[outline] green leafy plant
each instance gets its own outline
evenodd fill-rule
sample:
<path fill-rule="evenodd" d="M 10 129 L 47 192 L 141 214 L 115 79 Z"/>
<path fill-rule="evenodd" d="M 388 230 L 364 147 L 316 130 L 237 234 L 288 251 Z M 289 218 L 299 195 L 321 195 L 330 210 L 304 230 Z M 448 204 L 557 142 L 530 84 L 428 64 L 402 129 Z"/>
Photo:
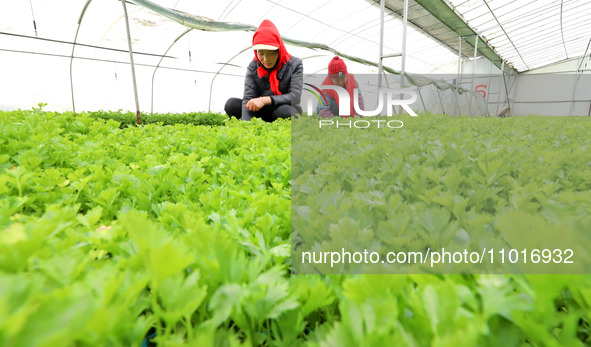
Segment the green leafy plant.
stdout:
<path fill-rule="evenodd" d="M 589 230 L 589 121 L 581 118 L 554 119 L 531 117 L 501 120 L 420 116 L 420 122 L 405 122 L 404 132 L 394 133 L 396 155 L 384 160 L 372 154 L 372 150 L 392 151 L 371 132 L 359 142 L 344 128 L 335 142 L 319 141 L 304 119 L 267 123 L 257 120 L 248 123 L 225 119 L 222 124 L 196 124 L 195 118 L 218 120 L 219 115 L 179 116 L 175 124 L 160 119 L 141 127 L 133 126 L 136 117 L 108 111 L 107 116 L 45 112 L 41 107 L 32 111 L 0 112 L 0 346 L 140 346 L 144 340 L 160 345 L 344 346 L 377 345 L 427 346 L 431 345 L 528 346 L 589 344 L 591 285 L 589 276 L 499 275 L 292 275 L 291 246 L 302 240 L 301 224 L 317 231 L 304 236 L 337 245 L 378 239 L 386 245 L 399 245 L 411 231 L 418 235 L 410 247 L 443 242 L 448 232 L 456 237 L 482 230 L 503 235 L 511 242 L 519 242 L 519 229 L 533 225 L 543 233 L 552 233 L 556 227 Z M 327 157 L 333 145 L 364 154 L 355 162 Z M 314 144 L 292 162 L 292 133 Z M 309 180 L 311 174 L 324 179 Z"/>
<path fill-rule="evenodd" d="M 182 124 L 188 125 L 219 126 L 224 125 L 228 118 L 228 116 L 217 113 L 191 112 L 193 113 L 173 114 L 169 113 L 165 114 L 141 114 L 142 125 L 153 124 L 169 125 Z M 135 113 L 129 112 L 124 113 L 111 111 L 93 111 L 88 113 L 89 116 L 96 119 L 112 120 L 120 123 L 120 127 L 123 128 L 133 126 L 137 126 L 137 117 Z"/>

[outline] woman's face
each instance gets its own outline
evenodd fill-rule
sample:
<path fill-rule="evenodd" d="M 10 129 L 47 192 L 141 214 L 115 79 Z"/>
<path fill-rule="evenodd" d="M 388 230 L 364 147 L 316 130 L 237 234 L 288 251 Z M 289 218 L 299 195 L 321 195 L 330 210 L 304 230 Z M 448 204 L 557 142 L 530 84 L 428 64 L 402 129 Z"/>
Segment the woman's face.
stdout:
<path fill-rule="evenodd" d="M 336 75 L 329 75 L 329 77 L 331 81 L 333 84 L 334 85 L 342 87 L 345 87 L 347 78 L 347 75 L 343 75 L 341 76 L 334 74 Z"/>
<path fill-rule="evenodd" d="M 269 69 L 274 67 L 279 57 L 278 50 L 257 50 L 257 56 L 259 61 L 265 68 Z"/>

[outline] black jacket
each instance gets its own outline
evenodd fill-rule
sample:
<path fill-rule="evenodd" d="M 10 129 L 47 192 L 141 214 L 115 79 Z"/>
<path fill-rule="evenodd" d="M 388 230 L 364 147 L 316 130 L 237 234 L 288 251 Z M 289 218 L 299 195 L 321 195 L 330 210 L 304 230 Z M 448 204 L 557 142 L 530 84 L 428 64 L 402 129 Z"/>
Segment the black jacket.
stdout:
<path fill-rule="evenodd" d="M 260 63 L 254 59 L 248 66 L 245 78 L 244 93 L 242 103 L 242 120 L 249 120 L 254 116 L 255 112 L 251 111 L 244 107 L 250 99 L 262 96 L 271 96 L 273 108 L 285 104 L 291 105 L 295 107 L 301 112 L 300 102 L 303 84 L 303 65 L 301 59 L 292 56 L 277 73 L 277 78 L 279 81 L 279 90 L 282 95 L 274 95 L 270 88 L 270 83 L 268 77 L 259 78 L 257 72 Z"/>

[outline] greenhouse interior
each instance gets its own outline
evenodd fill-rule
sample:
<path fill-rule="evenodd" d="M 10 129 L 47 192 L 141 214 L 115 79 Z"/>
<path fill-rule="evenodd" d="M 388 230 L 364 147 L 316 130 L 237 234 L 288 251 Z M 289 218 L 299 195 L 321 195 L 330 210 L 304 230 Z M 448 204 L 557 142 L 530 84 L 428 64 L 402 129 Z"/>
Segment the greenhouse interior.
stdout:
<path fill-rule="evenodd" d="M 232 0 L 206 1 L 160 0 L 31 0 L 0 2 L 0 316 L 0 346 L 587 346 L 591 344 L 591 51 L 591 2 L 586 0 Z"/>

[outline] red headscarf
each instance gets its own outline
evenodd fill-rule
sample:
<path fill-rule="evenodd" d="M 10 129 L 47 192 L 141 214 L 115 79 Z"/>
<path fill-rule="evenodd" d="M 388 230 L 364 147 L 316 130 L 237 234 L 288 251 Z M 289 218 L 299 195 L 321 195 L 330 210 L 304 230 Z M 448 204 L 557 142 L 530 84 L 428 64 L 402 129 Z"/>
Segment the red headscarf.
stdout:
<path fill-rule="evenodd" d="M 341 72 L 347 77 L 345 87 L 349 95 L 350 103 L 350 116 L 355 116 L 354 105 L 354 90 L 357 86 L 357 82 L 352 74 L 348 74 L 346 65 L 345 65 L 344 61 L 337 56 L 335 56 L 329 64 L 329 75 L 325 79 L 322 84 L 325 85 L 334 85 L 330 79 L 330 75 L 335 74 Z M 338 95 L 336 91 L 332 90 L 323 90 L 324 93 L 329 95 L 330 97 L 338 102 Z"/>
<path fill-rule="evenodd" d="M 269 75 L 269 80 L 271 89 L 275 95 L 282 95 L 278 88 L 279 84 L 277 77 L 277 71 L 282 68 L 285 63 L 292 57 L 287 51 L 276 27 L 270 20 L 264 20 L 254 34 L 253 39 L 253 46 L 257 44 L 264 44 L 278 47 L 278 52 L 279 54 L 278 61 L 273 69 L 269 73 L 259 61 L 259 66 L 257 70 L 258 76 L 260 79 Z M 254 59 L 258 61 L 257 53 L 255 49 L 255 55 Z"/>

